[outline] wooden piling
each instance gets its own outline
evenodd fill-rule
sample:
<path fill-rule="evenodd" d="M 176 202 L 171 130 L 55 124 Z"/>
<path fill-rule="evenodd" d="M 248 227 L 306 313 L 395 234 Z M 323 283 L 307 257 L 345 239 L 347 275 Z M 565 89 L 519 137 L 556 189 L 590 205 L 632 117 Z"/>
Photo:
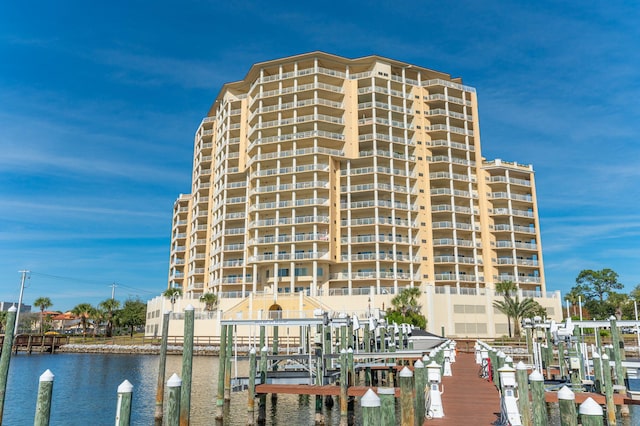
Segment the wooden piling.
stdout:
<path fill-rule="evenodd" d="M 603 378 L 602 367 L 601 356 L 596 350 L 592 354 L 593 365 L 594 375 L 594 383 L 595 391 L 599 393 L 602 391 L 603 385 Z"/>
<path fill-rule="evenodd" d="M 561 378 L 565 378 L 565 368 L 564 357 L 565 345 L 563 341 L 559 341 L 557 347 L 558 345 L 558 354 L 559 374 Z"/>
<path fill-rule="evenodd" d="M 131 421 L 132 398 L 133 386 L 128 380 L 124 380 L 118 387 L 117 392 L 117 405 L 115 423 L 116 426 L 129 426 Z"/>
<path fill-rule="evenodd" d="M 381 402 L 379 397 L 375 393 L 372 389 L 368 389 L 364 396 L 361 399 L 360 404 L 361 402 L 363 421 L 363 426 L 376 426 L 380 425 L 380 408 Z"/>
<path fill-rule="evenodd" d="M 184 334 L 183 343 L 181 389 L 180 412 L 180 426 L 188 426 L 190 422 L 190 403 L 191 389 L 192 369 L 193 355 L 194 333 L 194 315 L 195 311 L 193 306 L 189 304 L 184 310 Z"/>
<path fill-rule="evenodd" d="M 255 425 L 255 419 L 254 415 L 255 409 L 255 389 L 256 367 L 256 350 L 254 346 L 250 351 L 249 368 L 249 380 L 247 400 L 247 412 L 248 410 L 247 419 L 247 425 Z"/>
<path fill-rule="evenodd" d="M 3 343 L 2 352 L 0 355 L 0 424 L 2 422 L 7 383 L 9 368 L 14 336 L 14 332 L 17 310 L 13 305 L 8 311 L 5 328 L 5 334 Z"/>
<path fill-rule="evenodd" d="M 401 408 L 401 426 L 414 426 L 415 421 L 414 400 L 414 392 L 413 373 L 409 368 L 405 367 L 398 373 L 401 392 L 400 400 Z"/>
<path fill-rule="evenodd" d="M 582 426 L 603 426 L 603 412 L 602 407 L 591 398 L 588 398 L 580 405 L 579 410 L 581 421 Z"/>
<path fill-rule="evenodd" d="M 54 376 L 51 371 L 47 369 L 39 378 L 39 384 L 35 416 L 34 426 L 49 426 L 52 395 Z M 0 423 L 3 421 L 0 417 Z"/>
<path fill-rule="evenodd" d="M 318 324 L 316 330 L 316 386 L 321 386 L 323 383 L 324 372 L 323 353 L 322 346 L 324 330 L 324 325 Z M 322 412 L 322 395 L 315 395 L 315 419 L 314 417 L 315 426 L 320 426 L 324 425 L 324 416 Z"/>
<path fill-rule="evenodd" d="M 516 366 L 516 377 L 518 388 L 518 406 L 521 417 L 522 425 L 525 426 L 532 426 L 533 422 L 532 420 L 531 405 L 529 398 L 528 380 L 527 373 L 527 367 L 521 360 Z"/>
<path fill-rule="evenodd" d="M 226 344 L 227 328 L 230 326 L 222 324 L 221 327 L 220 341 L 219 356 L 218 385 L 217 389 L 216 410 L 215 418 L 218 420 L 223 420 L 224 404 L 224 382 L 225 378 L 226 356 Z"/>
<path fill-rule="evenodd" d="M 180 421 L 180 408 L 181 390 L 182 380 L 174 373 L 167 382 L 168 394 L 167 411 L 166 426 L 178 426 Z"/>
<path fill-rule="evenodd" d="M 533 371 L 529 376 L 530 386 L 532 394 L 533 418 L 533 426 L 547 426 L 548 422 L 545 402 L 544 385 L 544 377 L 537 371 Z"/>
<path fill-rule="evenodd" d="M 348 347 L 347 351 L 347 355 L 348 377 L 348 381 L 347 381 L 349 386 L 354 386 L 356 385 L 355 380 L 355 369 L 354 360 L 353 349 Z"/>
<path fill-rule="evenodd" d="M 560 416 L 560 420 L 561 426 L 577 426 L 577 416 L 575 404 L 575 396 L 574 392 L 570 390 L 567 386 L 563 386 L 558 392 L 557 396 L 558 396 Z"/>
<path fill-rule="evenodd" d="M 225 371 L 224 396 L 225 403 L 229 404 L 231 397 L 231 363 L 233 347 L 233 340 L 234 326 L 230 324 L 227 330 L 227 335 L 226 344 L 227 346 L 225 356 L 226 354 Z"/>
<path fill-rule="evenodd" d="M 167 311 L 163 313 L 162 332 L 159 359 L 158 376 L 157 385 L 154 418 L 155 426 L 162 426 L 163 420 L 164 389 L 166 365 L 169 321 L 171 312 Z"/>
<path fill-rule="evenodd" d="M 545 331 L 546 343 L 547 345 L 545 353 L 546 353 L 546 376 L 548 380 L 552 380 L 551 365 L 553 362 L 553 342 L 551 336 L 550 328 L 548 326 Z"/>
<path fill-rule="evenodd" d="M 259 337 L 259 347 L 260 349 L 266 346 L 266 326 L 262 325 L 260 326 Z"/>
<path fill-rule="evenodd" d="M 340 423 L 344 423 L 346 425 L 348 413 L 348 408 L 347 404 L 348 400 L 348 380 L 347 353 L 345 349 L 342 349 L 340 353 L 340 416 L 341 418 Z"/>
<path fill-rule="evenodd" d="M 380 411 L 380 426 L 396 426 L 395 409 L 395 389 L 391 387 L 378 387 L 378 395 L 380 399 L 381 406 Z"/>
<path fill-rule="evenodd" d="M 268 363 L 267 358 L 268 348 L 266 345 L 261 348 L 260 361 L 260 374 L 261 384 L 266 384 L 267 380 L 267 373 Z M 260 424 L 264 424 L 266 417 L 266 394 L 260 394 L 259 399 L 258 422 Z"/>
<path fill-rule="evenodd" d="M 425 414 L 425 384 L 426 386 L 425 366 L 423 362 L 419 358 L 414 364 L 414 383 L 415 387 L 414 391 L 415 397 L 415 412 L 416 424 L 421 425 L 424 420 Z"/>
<path fill-rule="evenodd" d="M 613 391 L 610 362 L 608 354 L 603 354 L 601 358 L 602 359 L 605 390 L 605 394 L 607 414 L 607 421 L 609 426 L 615 426 L 616 422 L 616 409 L 613 397 Z"/>
<path fill-rule="evenodd" d="M 613 350 L 615 365 L 615 373 L 616 377 L 615 382 L 618 385 L 624 385 L 625 372 L 622 366 L 622 362 L 625 358 L 624 351 L 624 343 L 620 336 L 619 330 L 617 326 L 615 316 L 610 317 L 611 332 L 611 336 L 612 340 Z"/>

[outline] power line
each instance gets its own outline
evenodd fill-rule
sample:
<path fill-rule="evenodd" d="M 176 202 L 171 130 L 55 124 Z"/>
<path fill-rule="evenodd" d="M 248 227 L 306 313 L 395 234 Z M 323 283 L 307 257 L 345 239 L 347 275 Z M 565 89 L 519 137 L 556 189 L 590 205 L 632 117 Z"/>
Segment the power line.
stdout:
<path fill-rule="evenodd" d="M 87 283 L 95 284 L 104 285 L 104 281 L 97 281 L 80 278 L 60 276 L 56 275 L 42 273 L 36 272 L 31 271 L 31 275 L 41 276 L 44 277 L 62 280 L 86 284 Z M 153 294 L 157 294 L 157 292 L 142 289 L 130 286 L 124 284 L 118 283 L 117 286 L 122 287 L 142 293 Z M 113 283 L 108 285 L 111 287 L 117 285 Z"/>

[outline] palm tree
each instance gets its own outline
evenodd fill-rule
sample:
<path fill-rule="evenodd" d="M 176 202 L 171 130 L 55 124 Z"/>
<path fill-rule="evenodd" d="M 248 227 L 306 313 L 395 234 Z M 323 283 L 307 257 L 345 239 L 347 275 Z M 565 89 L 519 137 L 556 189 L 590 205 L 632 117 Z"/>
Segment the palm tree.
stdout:
<path fill-rule="evenodd" d="M 218 302 L 218 296 L 213 293 L 205 293 L 198 299 L 203 303 L 205 303 L 205 310 L 209 311 L 213 311 L 216 306 L 217 306 Z"/>
<path fill-rule="evenodd" d="M 88 319 L 94 314 L 95 309 L 88 303 L 80 303 L 74 307 L 70 312 L 79 318 L 82 326 L 83 332 L 83 336 L 86 336 L 86 331 Z"/>
<path fill-rule="evenodd" d="M 99 307 L 93 309 L 91 313 L 91 317 L 93 320 L 93 325 L 94 327 L 93 331 L 94 337 L 97 337 L 97 335 L 101 325 L 107 317 L 107 314 L 105 310 L 104 310 Z"/>
<path fill-rule="evenodd" d="M 409 287 L 404 289 L 396 296 L 390 301 L 395 310 L 400 311 L 404 317 L 410 312 L 420 313 L 421 307 L 418 303 L 418 299 L 421 294 L 419 287 Z"/>
<path fill-rule="evenodd" d="M 120 302 L 112 298 L 100 302 L 99 307 L 106 312 L 107 325 L 106 328 L 106 337 L 112 337 L 114 318 L 114 313 L 120 306 Z"/>
<path fill-rule="evenodd" d="M 521 301 L 516 293 L 515 297 L 505 295 L 503 301 L 494 301 L 493 306 L 506 315 L 508 319 L 514 318 L 514 337 L 520 337 L 520 322 L 523 318 L 528 317 L 538 311 L 539 304 L 531 298 L 526 298 Z M 511 328 L 509 324 L 509 337 L 511 337 Z"/>
<path fill-rule="evenodd" d="M 504 296 L 505 298 L 510 297 L 512 293 L 516 292 L 517 286 L 511 281 L 504 281 L 496 283 L 496 287 L 495 291 L 497 296 L 499 294 Z M 509 337 L 512 337 L 511 316 L 507 315 Z M 497 307 L 494 301 L 494 305 L 497 309 Z"/>
<path fill-rule="evenodd" d="M 171 287 L 173 288 L 169 288 L 162 293 L 164 297 L 170 299 L 172 306 L 172 311 L 174 311 L 174 306 L 175 302 L 178 298 L 182 296 L 182 289 L 180 288 L 175 288 Z"/>
<path fill-rule="evenodd" d="M 45 310 L 53 305 L 51 299 L 48 297 L 39 297 L 34 301 L 33 305 L 39 308 L 40 308 L 41 313 L 40 314 L 40 334 L 43 334 L 44 316 L 44 312 Z"/>

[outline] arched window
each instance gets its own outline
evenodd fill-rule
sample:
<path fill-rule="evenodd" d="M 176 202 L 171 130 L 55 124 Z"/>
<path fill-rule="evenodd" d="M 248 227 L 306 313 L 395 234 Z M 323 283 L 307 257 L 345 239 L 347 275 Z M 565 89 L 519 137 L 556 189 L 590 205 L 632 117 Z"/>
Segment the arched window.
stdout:
<path fill-rule="evenodd" d="M 277 304 L 273 304 L 269 309 L 269 318 L 272 319 L 281 319 L 282 317 L 282 308 L 281 306 Z"/>

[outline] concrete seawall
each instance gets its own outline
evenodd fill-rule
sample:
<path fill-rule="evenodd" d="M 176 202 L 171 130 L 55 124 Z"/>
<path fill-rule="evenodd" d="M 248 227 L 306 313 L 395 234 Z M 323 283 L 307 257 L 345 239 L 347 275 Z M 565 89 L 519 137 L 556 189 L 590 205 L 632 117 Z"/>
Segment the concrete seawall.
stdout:
<path fill-rule="evenodd" d="M 126 354 L 157 355 L 160 351 L 160 345 L 126 345 L 94 344 L 87 345 L 79 344 L 68 344 L 60 347 L 56 352 L 63 353 L 90 353 L 113 354 Z M 196 346 L 193 350 L 193 355 L 215 356 L 219 355 L 219 346 Z M 178 355 L 182 354 L 182 346 L 170 345 L 167 349 L 167 353 L 173 355 Z"/>

